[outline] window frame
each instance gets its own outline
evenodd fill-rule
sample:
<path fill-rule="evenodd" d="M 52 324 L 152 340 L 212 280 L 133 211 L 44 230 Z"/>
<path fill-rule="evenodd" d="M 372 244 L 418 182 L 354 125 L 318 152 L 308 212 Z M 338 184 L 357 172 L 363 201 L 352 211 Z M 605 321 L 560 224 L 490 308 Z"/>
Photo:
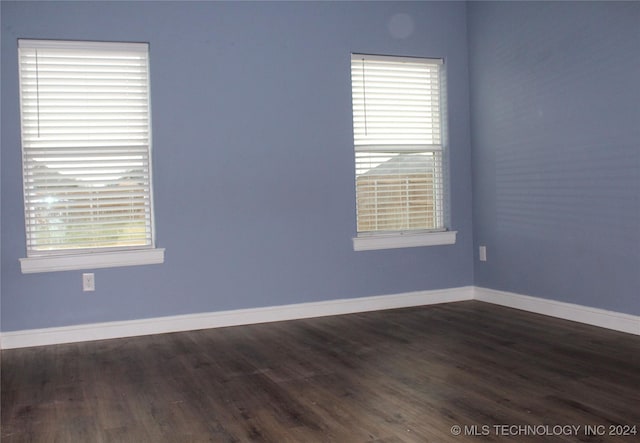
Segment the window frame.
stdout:
<path fill-rule="evenodd" d="M 357 53 L 352 53 L 350 59 L 350 66 L 353 73 L 353 63 L 360 59 L 379 61 L 388 61 L 400 63 L 411 61 L 423 61 L 428 64 L 440 65 L 438 73 L 439 81 L 438 89 L 440 108 L 440 139 L 439 150 L 433 149 L 420 150 L 415 152 L 439 152 L 440 158 L 440 169 L 438 173 L 442 178 L 442 190 L 435 192 L 442 192 L 441 198 L 433 201 L 434 206 L 438 202 L 443 206 L 434 216 L 442 218 L 442 227 L 434 229 L 374 230 L 360 232 L 356 227 L 356 236 L 352 238 L 354 251 L 361 251 L 425 246 L 448 245 L 455 244 L 457 232 L 449 229 L 449 211 L 448 161 L 448 140 L 446 86 L 446 74 L 444 60 L 424 57 L 415 57 L 380 55 Z M 367 152 L 367 149 L 359 149 L 356 140 L 355 106 L 354 95 L 354 80 L 352 75 L 351 82 L 352 104 L 352 127 L 354 135 L 354 158 L 357 162 L 357 152 Z M 407 148 L 400 144 L 392 144 L 384 148 L 386 153 L 398 153 L 411 151 L 411 148 Z M 356 224 L 358 216 L 358 208 L 356 202 Z M 357 175 L 353 175 L 355 179 L 357 185 Z M 386 149 L 392 146 L 396 149 Z M 375 148 L 370 152 L 376 152 Z"/>
<path fill-rule="evenodd" d="M 158 264 L 164 262 L 164 248 L 156 248 L 155 235 L 156 235 L 153 198 L 151 94 L 149 63 L 149 43 L 80 41 L 70 40 L 54 40 L 18 39 L 18 54 L 20 110 L 23 192 L 23 205 L 26 237 L 30 227 L 28 206 L 30 201 L 27 197 L 27 159 L 34 155 L 25 153 L 25 115 L 23 94 L 27 94 L 23 82 L 22 50 L 55 49 L 86 51 L 121 50 L 140 53 L 145 53 L 146 69 L 146 96 L 147 106 L 145 126 L 148 141 L 144 147 L 142 166 L 148 168 L 148 191 L 144 189 L 143 198 L 148 200 L 148 214 L 143 217 L 147 241 L 143 244 L 134 245 L 88 246 L 80 248 L 70 248 L 68 242 L 66 247 L 37 250 L 30 245 L 29 239 L 25 237 L 26 257 L 19 259 L 22 273 L 32 273 L 131 266 L 135 265 Z M 88 192 L 82 189 L 78 192 Z"/>

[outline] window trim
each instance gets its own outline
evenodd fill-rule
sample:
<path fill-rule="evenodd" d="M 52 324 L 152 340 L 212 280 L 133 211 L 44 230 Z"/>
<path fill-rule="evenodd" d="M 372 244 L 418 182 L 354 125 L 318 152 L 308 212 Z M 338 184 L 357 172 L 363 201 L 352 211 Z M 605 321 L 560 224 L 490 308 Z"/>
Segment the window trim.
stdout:
<path fill-rule="evenodd" d="M 70 254 L 54 256 L 39 256 L 23 258 L 19 259 L 21 267 L 22 274 L 49 272 L 92 269 L 141 265 L 156 264 L 160 264 L 164 263 L 165 248 L 148 248 L 139 250 L 107 251 L 102 251 L 80 254 Z"/>
<path fill-rule="evenodd" d="M 22 274 L 129 266 L 155 264 L 164 263 L 165 248 L 156 248 L 156 232 L 153 181 L 151 107 L 151 96 L 150 73 L 147 64 L 147 76 L 148 128 L 147 163 L 149 171 L 149 190 L 148 194 L 150 210 L 149 224 L 150 234 L 150 244 L 130 247 L 125 246 L 113 247 L 78 249 L 61 249 L 46 251 L 30 251 L 27 243 L 27 257 L 19 259 Z M 56 40 L 18 39 L 18 48 L 58 48 L 84 50 L 99 50 L 103 49 L 139 52 L 145 52 L 149 64 L 149 44 L 140 42 L 117 42 Z M 20 118 L 22 126 L 22 98 L 21 100 Z M 23 206 L 27 204 L 26 196 L 23 194 Z M 25 226 L 27 226 L 27 214 L 25 206 Z M 25 146 L 21 142 L 22 150 Z M 21 172 L 24 174 L 24 165 Z"/>
<path fill-rule="evenodd" d="M 390 233 L 362 233 L 352 239 L 354 251 L 361 251 L 385 249 L 445 245 L 451 245 L 456 243 L 457 231 L 424 231 L 420 232 L 406 231 L 399 231 Z"/>
<path fill-rule="evenodd" d="M 443 206 L 441 214 L 444 228 L 435 230 L 426 230 L 422 229 L 398 231 L 374 231 L 358 232 L 356 227 L 356 236 L 352 238 L 354 251 L 364 251 L 413 247 L 447 245 L 456 244 L 457 231 L 449 230 L 448 216 L 450 196 L 447 178 L 449 174 L 447 167 L 448 163 L 448 142 L 446 86 L 446 69 L 443 58 L 415 57 L 380 55 L 357 53 L 351 53 L 351 64 L 354 56 L 365 57 L 370 60 L 383 61 L 396 61 L 400 63 L 418 59 L 440 65 L 439 93 L 441 102 L 440 123 L 440 132 L 441 140 L 439 152 L 442 157 L 440 173 L 443 177 L 443 194 L 440 202 Z M 370 150 L 383 150 L 390 151 L 387 146 L 380 148 L 371 145 Z M 393 150 L 399 152 L 407 149 L 401 145 L 396 145 Z M 358 152 L 358 146 L 354 143 L 354 152 Z M 353 83 L 350 88 L 353 94 Z"/>

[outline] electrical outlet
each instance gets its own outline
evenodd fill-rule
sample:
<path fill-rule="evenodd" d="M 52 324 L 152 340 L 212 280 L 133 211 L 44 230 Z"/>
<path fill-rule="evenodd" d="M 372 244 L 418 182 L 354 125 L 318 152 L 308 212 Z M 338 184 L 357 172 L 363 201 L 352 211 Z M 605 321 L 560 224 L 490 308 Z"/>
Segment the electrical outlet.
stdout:
<path fill-rule="evenodd" d="M 483 262 L 487 261 L 487 253 L 486 246 L 479 246 L 479 260 Z"/>
<path fill-rule="evenodd" d="M 94 273 L 83 273 L 82 276 L 83 291 L 95 291 L 95 278 Z"/>

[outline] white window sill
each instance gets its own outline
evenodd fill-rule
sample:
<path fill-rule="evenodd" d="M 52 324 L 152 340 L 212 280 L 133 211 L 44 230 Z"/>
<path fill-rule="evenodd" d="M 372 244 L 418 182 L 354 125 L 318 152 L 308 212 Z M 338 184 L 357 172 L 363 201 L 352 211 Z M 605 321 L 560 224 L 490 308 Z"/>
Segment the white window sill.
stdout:
<path fill-rule="evenodd" d="M 455 244 L 457 231 L 444 231 L 442 232 L 402 233 L 385 234 L 375 235 L 363 235 L 352 239 L 353 243 L 354 251 L 374 250 L 425 246 L 448 245 Z"/>
<path fill-rule="evenodd" d="M 88 253 L 68 255 L 33 257 L 25 258 L 20 259 L 21 268 L 22 274 L 61 271 L 78 270 L 154 264 L 160 264 L 164 262 L 164 248 L 136 250 Z"/>

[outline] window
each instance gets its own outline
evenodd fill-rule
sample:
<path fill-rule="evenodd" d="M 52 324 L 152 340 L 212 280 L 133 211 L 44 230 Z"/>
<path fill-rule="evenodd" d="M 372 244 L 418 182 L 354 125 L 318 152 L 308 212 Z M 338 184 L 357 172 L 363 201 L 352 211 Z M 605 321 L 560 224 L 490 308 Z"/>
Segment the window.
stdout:
<path fill-rule="evenodd" d="M 22 40 L 18 44 L 20 80 L 23 180 L 27 259 L 21 259 L 22 272 L 39 272 L 156 263 L 164 261 L 164 250 L 155 248 L 152 196 L 148 45 L 141 43 L 120 43 Z"/>
<path fill-rule="evenodd" d="M 351 66 L 357 217 L 357 236 L 354 240 L 355 250 L 376 249 L 455 243 L 455 232 L 447 231 L 445 221 L 445 185 L 443 165 L 445 130 L 444 115 L 443 60 L 437 59 L 415 58 L 351 54 Z"/>

